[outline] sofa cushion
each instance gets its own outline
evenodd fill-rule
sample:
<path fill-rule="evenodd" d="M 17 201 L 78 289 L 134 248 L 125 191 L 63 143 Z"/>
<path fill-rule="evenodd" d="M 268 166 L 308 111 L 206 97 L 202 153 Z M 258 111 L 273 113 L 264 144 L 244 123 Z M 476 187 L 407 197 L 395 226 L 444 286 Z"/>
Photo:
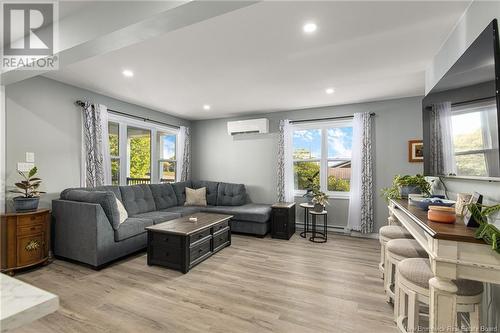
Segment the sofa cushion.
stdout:
<path fill-rule="evenodd" d="M 194 189 L 187 187 L 185 188 L 186 192 L 186 200 L 184 206 L 202 206 L 206 207 L 207 206 L 206 193 L 206 187 L 203 187 L 198 189 Z"/>
<path fill-rule="evenodd" d="M 157 224 L 171 220 L 181 217 L 180 213 L 167 212 L 161 211 L 155 211 L 151 212 L 143 213 L 132 216 L 134 218 L 146 219 L 150 219 L 153 220 L 153 224 Z"/>
<path fill-rule="evenodd" d="M 120 216 L 116 200 L 117 199 L 113 192 L 107 191 L 91 191 L 83 189 L 74 189 L 65 191 L 61 194 L 61 199 L 66 200 L 99 204 L 100 204 L 104 211 L 104 212 L 112 226 L 115 230 L 119 228 L 120 222 Z"/>
<path fill-rule="evenodd" d="M 207 204 L 210 205 L 217 205 L 217 194 L 219 182 L 207 181 L 192 181 L 192 188 L 197 189 L 204 187 L 206 188 L 206 196 Z"/>
<path fill-rule="evenodd" d="M 121 224 L 118 229 L 114 231 L 114 238 L 116 242 L 121 241 L 135 236 L 146 232 L 145 228 L 153 225 L 153 219 L 139 218 L 130 217 Z"/>
<path fill-rule="evenodd" d="M 175 206 L 177 207 L 172 207 L 161 211 L 181 214 L 181 216 L 184 216 L 193 214 L 201 211 L 201 207 L 191 206 Z"/>
<path fill-rule="evenodd" d="M 172 183 L 172 186 L 176 195 L 177 199 L 177 205 L 179 206 L 183 206 L 185 202 L 185 188 L 187 187 L 191 187 L 192 185 L 190 180 L 182 182 Z"/>
<path fill-rule="evenodd" d="M 233 220 L 248 221 L 261 223 L 265 223 L 269 221 L 271 213 L 271 205 L 250 203 L 240 206 L 209 206 L 205 208 L 202 208 L 202 211 L 207 212 L 224 214 L 233 215 Z"/>
<path fill-rule="evenodd" d="M 120 186 L 122 197 L 122 201 L 129 215 L 131 216 L 139 214 L 156 210 L 155 202 L 149 185 L 145 184 L 138 184 L 140 185 L 124 186 Z"/>
<path fill-rule="evenodd" d="M 220 182 L 218 187 L 217 200 L 217 206 L 237 206 L 245 204 L 247 198 L 245 185 L 241 184 L 224 183 Z"/>
<path fill-rule="evenodd" d="M 177 198 L 173 188 L 170 183 L 165 183 L 161 184 L 150 184 L 150 188 L 152 192 L 156 207 L 157 210 L 166 209 L 170 207 L 177 206 Z"/>

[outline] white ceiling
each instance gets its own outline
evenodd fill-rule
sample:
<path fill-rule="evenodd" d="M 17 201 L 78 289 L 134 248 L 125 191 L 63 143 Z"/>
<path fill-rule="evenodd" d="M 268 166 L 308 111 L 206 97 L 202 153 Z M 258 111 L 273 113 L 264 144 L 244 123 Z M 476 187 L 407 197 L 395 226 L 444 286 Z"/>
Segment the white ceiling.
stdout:
<path fill-rule="evenodd" d="M 119 99 L 189 119 L 205 119 L 252 113 L 371 101 L 424 94 L 424 71 L 470 2 L 463 2 L 326 2 L 263 2 L 238 10 L 105 54 L 76 63 L 45 76 Z M 309 21 L 317 22 L 318 30 L 314 35 L 304 35 L 302 25 Z M 125 79 L 121 73 L 124 68 L 134 70 L 134 78 Z M 336 93 L 329 95 L 325 94 L 326 87 L 335 87 Z M 211 111 L 202 110 L 203 104 L 211 104 Z"/>

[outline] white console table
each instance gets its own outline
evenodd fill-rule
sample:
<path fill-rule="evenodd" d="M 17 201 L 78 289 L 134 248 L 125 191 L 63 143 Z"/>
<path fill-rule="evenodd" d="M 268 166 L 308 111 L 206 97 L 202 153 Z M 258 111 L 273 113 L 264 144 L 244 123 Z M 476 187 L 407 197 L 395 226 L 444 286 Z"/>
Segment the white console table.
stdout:
<path fill-rule="evenodd" d="M 429 279 L 430 291 L 430 332 L 456 332 L 456 296 L 457 286 L 451 281 L 457 279 L 467 279 L 496 284 L 500 284 L 500 255 L 493 251 L 490 246 L 474 238 L 474 229 L 466 227 L 462 218 L 457 218 L 456 224 L 445 224 L 432 222 L 427 219 L 427 213 L 417 207 L 409 206 L 407 200 L 391 200 L 389 207 L 391 216 L 389 220 L 394 222 L 394 217 L 405 227 L 425 250 L 428 254 L 435 277 Z"/>
<path fill-rule="evenodd" d="M 22 326 L 45 316 L 57 310 L 59 306 L 59 298 L 55 295 L 8 276 L 4 274 L 0 274 L 0 330 L 3 332 Z"/>

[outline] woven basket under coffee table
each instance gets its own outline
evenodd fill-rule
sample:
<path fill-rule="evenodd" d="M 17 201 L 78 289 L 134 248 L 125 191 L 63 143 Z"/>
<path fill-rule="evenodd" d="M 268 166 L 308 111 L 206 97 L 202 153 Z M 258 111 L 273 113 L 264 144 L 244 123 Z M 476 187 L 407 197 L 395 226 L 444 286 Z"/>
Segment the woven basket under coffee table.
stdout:
<path fill-rule="evenodd" d="M 308 239 L 312 242 L 319 243 L 323 243 L 327 242 L 327 225 L 328 217 L 326 209 L 321 212 L 317 212 L 313 210 L 309 210 L 309 214 L 311 214 L 311 220 L 312 224 L 311 237 Z M 323 217 L 323 232 L 317 231 L 317 219 L 318 215 Z"/>

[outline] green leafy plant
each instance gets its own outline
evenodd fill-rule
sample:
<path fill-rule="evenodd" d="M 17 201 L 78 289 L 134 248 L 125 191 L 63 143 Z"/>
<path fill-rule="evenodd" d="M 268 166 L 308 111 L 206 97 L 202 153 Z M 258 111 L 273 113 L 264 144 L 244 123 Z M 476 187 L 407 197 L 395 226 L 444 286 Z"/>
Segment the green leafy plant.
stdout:
<path fill-rule="evenodd" d="M 312 201 L 314 204 L 318 204 L 323 206 L 328 205 L 329 205 L 327 193 L 326 195 L 324 192 L 319 191 L 315 193 L 312 199 Z"/>
<path fill-rule="evenodd" d="M 37 197 L 41 194 L 46 192 L 40 191 L 37 190 L 41 184 L 42 180 L 36 176 L 37 171 L 37 167 L 34 167 L 27 173 L 19 171 L 18 172 L 24 180 L 22 180 L 14 185 L 18 188 L 10 191 L 12 193 L 16 193 L 23 195 L 18 197 L 31 198 Z"/>
<path fill-rule="evenodd" d="M 467 208 L 471 213 L 472 218 L 480 225 L 475 232 L 475 239 L 483 239 L 487 244 L 491 245 L 492 249 L 493 250 L 500 254 L 500 231 L 492 224 L 488 223 L 488 216 L 492 215 L 496 213 L 500 212 L 500 204 L 489 206 L 484 205 L 475 203 L 468 203 Z"/>
<path fill-rule="evenodd" d="M 317 178 L 319 174 L 319 170 L 310 176 L 306 177 L 305 186 L 306 193 L 302 196 L 305 197 L 314 197 L 314 195 L 320 192 L 320 188 L 319 181 L 318 182 L 316 178 Z"/>
<path fill-rule="evenodd" d="M 430 194 L 431 186 L 427 181 L 424 176 L 418 174 L 414 176 L 408 175 L 398 175 L 394 177 L 391 187 L 381 189 L 381 195 L 388 201 L 391 199 L 401 199 L 401 188 L 404 186 L 414 186 L 420 189 L 421 193 L 427 196 L 431 195 Z"/>

